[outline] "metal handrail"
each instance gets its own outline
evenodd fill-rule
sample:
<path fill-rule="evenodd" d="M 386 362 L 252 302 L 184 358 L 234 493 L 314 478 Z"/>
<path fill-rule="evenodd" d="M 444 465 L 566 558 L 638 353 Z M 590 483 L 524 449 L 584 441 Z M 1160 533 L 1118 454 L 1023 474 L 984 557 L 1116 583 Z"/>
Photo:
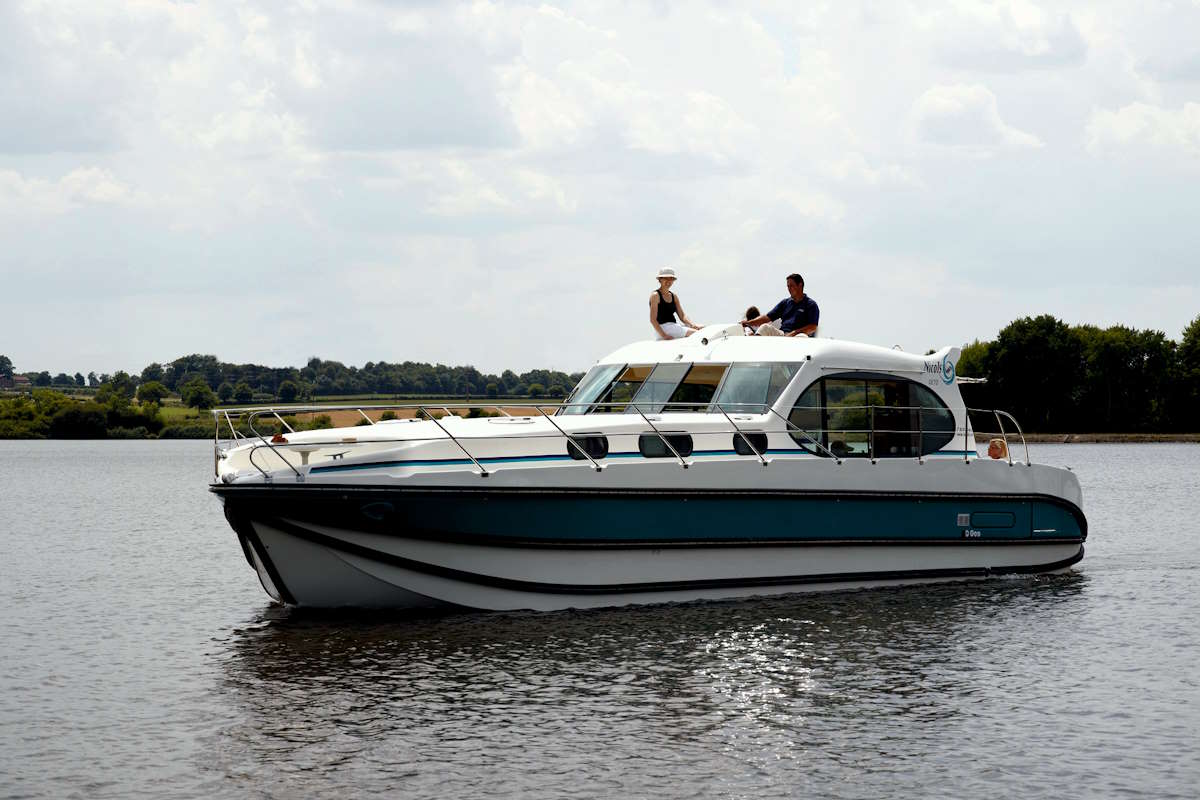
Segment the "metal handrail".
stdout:
<path fill-rule="evenodd" d="M 489 474 L 479 461 L 471 454 L 461 442 L 456 438 L 436 419 L 422 407 L 420 410 L 425 413 L 434 424 L 440 429 L 461 449 L 480 471 L 480 478 L 486 478 Z"/>
<path fill-rule="evenodd" d="M 768 466 L 769 462 L 765 458 L 754 446 L 749 439 L 738 427 L 736 423 L 725 411 L 719 404 L 717 407 L 725 417 L 735 431 L 734 435 L 740 437 L 745 443 L 759 459 L 763 467 Z"/>
<path fill-rule="evenodd" d="M 665 445 L 679 461 L 682 468 L 687 469 L 690 465 L 667 439 L 635 404 L 629 404 L 642 418 L 651 429 L 662 441 Z"/>
<path fill-rule="evenodd" d="M 228 447 L 220 432 L 222 419 L 229 430 L 232 442 L 258 440 L 248 456 L 251 465 L 269 480 L 272 474 L 255 460 L 254 453 L 265 447 L 275 453 L 301 482 L 305 476 L 281 451 L 289 448 L 290 444 L 270 442 L 253 423 L 263 415 L 273 416 L 290 434 L 296 431 L 282 415 L 311 414 L 352 409 L 372 425 L 379 424 L 364 412 L 371 410 L 411 410 L 429 419 L 477 468 L 482 478 L 491 474 L 468 448 L 461 437 L 456 437 L 429 409 L 440 410 L 446 416 L 457 416 L 452 409 L 498 409 L 508 417 L 513 417 L 496 403 L 461 403 L 429 407 L 423 404 L 373 404 L 281 406 L 214 409 L 215 425 L 214 445 L 218 449 Z M 875 436 L 879 434 L 917 434 L 917 460 L 924 462 L 924 414 L 917 413 L 917 430 L 881 429 L 876 426 L 876 410 L 955 412 L 945 406 L 886 406 L 878 404 L 823 406 L 813 406 L 809 410 L 821 412 L 866 410 L 868 425 L 866 429 L 820 428 L 812 432 L 797 425 L 770 405 L 758 404 L 759 414 L 779 418 L 787 432 L 801 436 L 816 450 L 841 464 L 843 459 L 817 437 L 831 433 L 868 435 L 868 455 L 874 463 L 877 459 Z M 511 408 L 530 408 L 547 421 L 555 431 L 548 436 L 573 442 L 575 435 L 564 430 L 546 410 L 586 406 L 593 410 L 601 408 L 637 414 L 685 469 L 691 465 L 639 406 L 629 401 L 608 403 L 504 403 Z M 1016 419 L 1007 411 L 976 409 L 963 406 L 964 461 L 969 463 L 972 449 L 968 441 L 971 431 L 970 412 L 990 413 L 996 419 L 1007 450 L 1009 464 L 1013 464 L 1009 440 L 1011 435 L 1005 427 L 1002 417 L 1010 421 L 1024 448 L 1026 466 L 1032 465 L 1028 444 Z M 682 406 L 687 412 L 712 414 L 714 407 L 730 425 L 730 430 L 707 430 L 700 435 L 729 433 L 742 438 L 764 467 L 771 462 L 753 444 L 721 404 L 711 403 L 708 410 L 697 412 L 694 403 L 664 403 L 661 412 L 671 412 L 671 406 Z M 543 438 L 536 433 L 467 438 L 474 439 Z M 243 417 L 254 437 L 248 437 L 241 433 L 234 421 Z M 580 448 L 592 468 L 600 472 L 604 465 Z M 372 439 L 371 442 L 423 441 L 406 437 L 402 439 Z M 634 435 L 636 431 L 615 434 Z M 752 407 L 756 404 L 737 404 Z"/>
<path fill-rule="evenodd" d="M 834 459 L 836 463 L 840 465 L 843 460 L 835 454 L 815 438 L 806 430 L 797 426 L 789 420 L 781 415 L 773 407 L 767 407 L 767 410 L 783 421 L 788 428 L 793 429 L 806 437 L 811 443 L 824 452 L 830 457 Z M 825 432 L 820 430 L 817 432 Z"/>
<path fill-rule="evenodd" d="M 1028 447 L 1028 443 L 1019 424 L 1013 415 L 1008 412 L 1000 410 L 993 410 L 995 414 L 1005 416 L 1012 422 L 1013 426 L 1017 429 L 1017 433 L 1020 437 L 1026 455 L 1025 466 L 1032 466 L 1031 460 Z M 1005 442 L 1006 450 L 1008 450 L 1007 437 L 1005 437 Z M 1011 463 L 1011 449 L 1010 452 L 1010 465 Z"/>
<path fill-rule="evenodd" d="M 561 434 L 566 438 L 570 445 L 574 445 L 576 449 L 585 456 L 597 472 L 600 472 L 603 468 L 586 450 L 583 446 L 576 442 L 573 437 L 567 434 L 558 424 L 554 422 L 553 418 L 545 413 L 541 406 L 535 407 L 549 423 Z"/>

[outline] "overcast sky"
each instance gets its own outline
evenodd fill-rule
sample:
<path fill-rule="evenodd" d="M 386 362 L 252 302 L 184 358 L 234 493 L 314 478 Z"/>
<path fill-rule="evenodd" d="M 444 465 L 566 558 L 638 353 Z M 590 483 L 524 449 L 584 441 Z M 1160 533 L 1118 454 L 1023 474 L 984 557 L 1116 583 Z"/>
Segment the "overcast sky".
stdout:
<path fill-rule="evenodd" d="M 751 302 L 765 310 L 785 295 L 784 276 L 799 270 L 822 311 L 821 334 L 918 350 L 990 337 L 1015 317 L 1049 312 L 1069 322 L 1159 329 L 1174 339 L 1200 311 L 1200 2 L 952 2 L 715 3 L 437 4 L 366 2 L 26 2 L 0 1 L 0 350 L 21 370 L 131 370 L 196 351 L 231 361 L 300 365 L 311 355 L 348 362 L 419 360 L 521 370 L 539 366 L 578 370 L 626 342 L 649 337 L 648 300 L 659 266 L 676 267 L 681 303 L 697 323 L 734 322 Z"/>

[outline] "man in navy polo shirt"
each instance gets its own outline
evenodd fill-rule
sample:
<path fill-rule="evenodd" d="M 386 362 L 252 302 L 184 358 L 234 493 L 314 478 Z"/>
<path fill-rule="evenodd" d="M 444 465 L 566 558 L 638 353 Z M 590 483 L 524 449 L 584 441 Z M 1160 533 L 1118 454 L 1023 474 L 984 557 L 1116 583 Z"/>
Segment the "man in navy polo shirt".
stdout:
<path fill-rule="evenodd" d="M 789 297 L 781 301 L 766 314 L 752 319 L 744 319 L 741 324 L 752 328 L 757 326 L 757 335 L 773 335 L 796 336 L 802 334 L 810 336 L 816 332 L 819 321 L 819 309 L 817 303 L 804 293 L 804 280 L 802 276 L 794 273 L 787 277 L 787 286 Z M 780 328 L 766 324 L 780 319 Z"/>

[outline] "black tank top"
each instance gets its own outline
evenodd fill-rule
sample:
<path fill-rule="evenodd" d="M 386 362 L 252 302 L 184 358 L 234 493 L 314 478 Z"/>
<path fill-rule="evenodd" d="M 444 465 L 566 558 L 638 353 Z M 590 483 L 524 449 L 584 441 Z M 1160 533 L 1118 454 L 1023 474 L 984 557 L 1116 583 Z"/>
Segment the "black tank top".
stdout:
<path fill-rule="evenodd" d="M 662 295 L 661 290 L 657 290 L 659 295 L 660 302 L 657 309 L 657 313 L 656 322 L 659 324 L 676 322 L 676 300 L 673 294 L 670 302 L 666 301 Z"/>

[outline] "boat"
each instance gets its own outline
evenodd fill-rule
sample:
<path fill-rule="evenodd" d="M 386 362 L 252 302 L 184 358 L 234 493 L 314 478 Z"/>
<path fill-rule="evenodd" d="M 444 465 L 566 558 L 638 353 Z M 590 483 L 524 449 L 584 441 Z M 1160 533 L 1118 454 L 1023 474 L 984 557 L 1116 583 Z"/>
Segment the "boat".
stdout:
<path fill-rule="evenodd" d="M 269 597 L 290 606 L 542 610 L 708 600 L 1067 571 L 1083 558 L 1087 529 L 1079 481 L 1069 469 L 1033 463 L 1017 421 L 1005 412 L 967 409 L 954 368 L 961 350 L 952 346 L 924 356 L 884 347 L 825 338 L 752 337 L 734 325 L 708 327 L 685 339 L 632 343 L 597 361 L 561 403 L 490 400 L 486 403 L 260 407 L 214 410 L 214 493 Z M 353 427 L 298 431 L 297 414 L 336 411 L 357 416 Z M 972 418 L 996 422 L 991 458 L 978 452 Z"/>

